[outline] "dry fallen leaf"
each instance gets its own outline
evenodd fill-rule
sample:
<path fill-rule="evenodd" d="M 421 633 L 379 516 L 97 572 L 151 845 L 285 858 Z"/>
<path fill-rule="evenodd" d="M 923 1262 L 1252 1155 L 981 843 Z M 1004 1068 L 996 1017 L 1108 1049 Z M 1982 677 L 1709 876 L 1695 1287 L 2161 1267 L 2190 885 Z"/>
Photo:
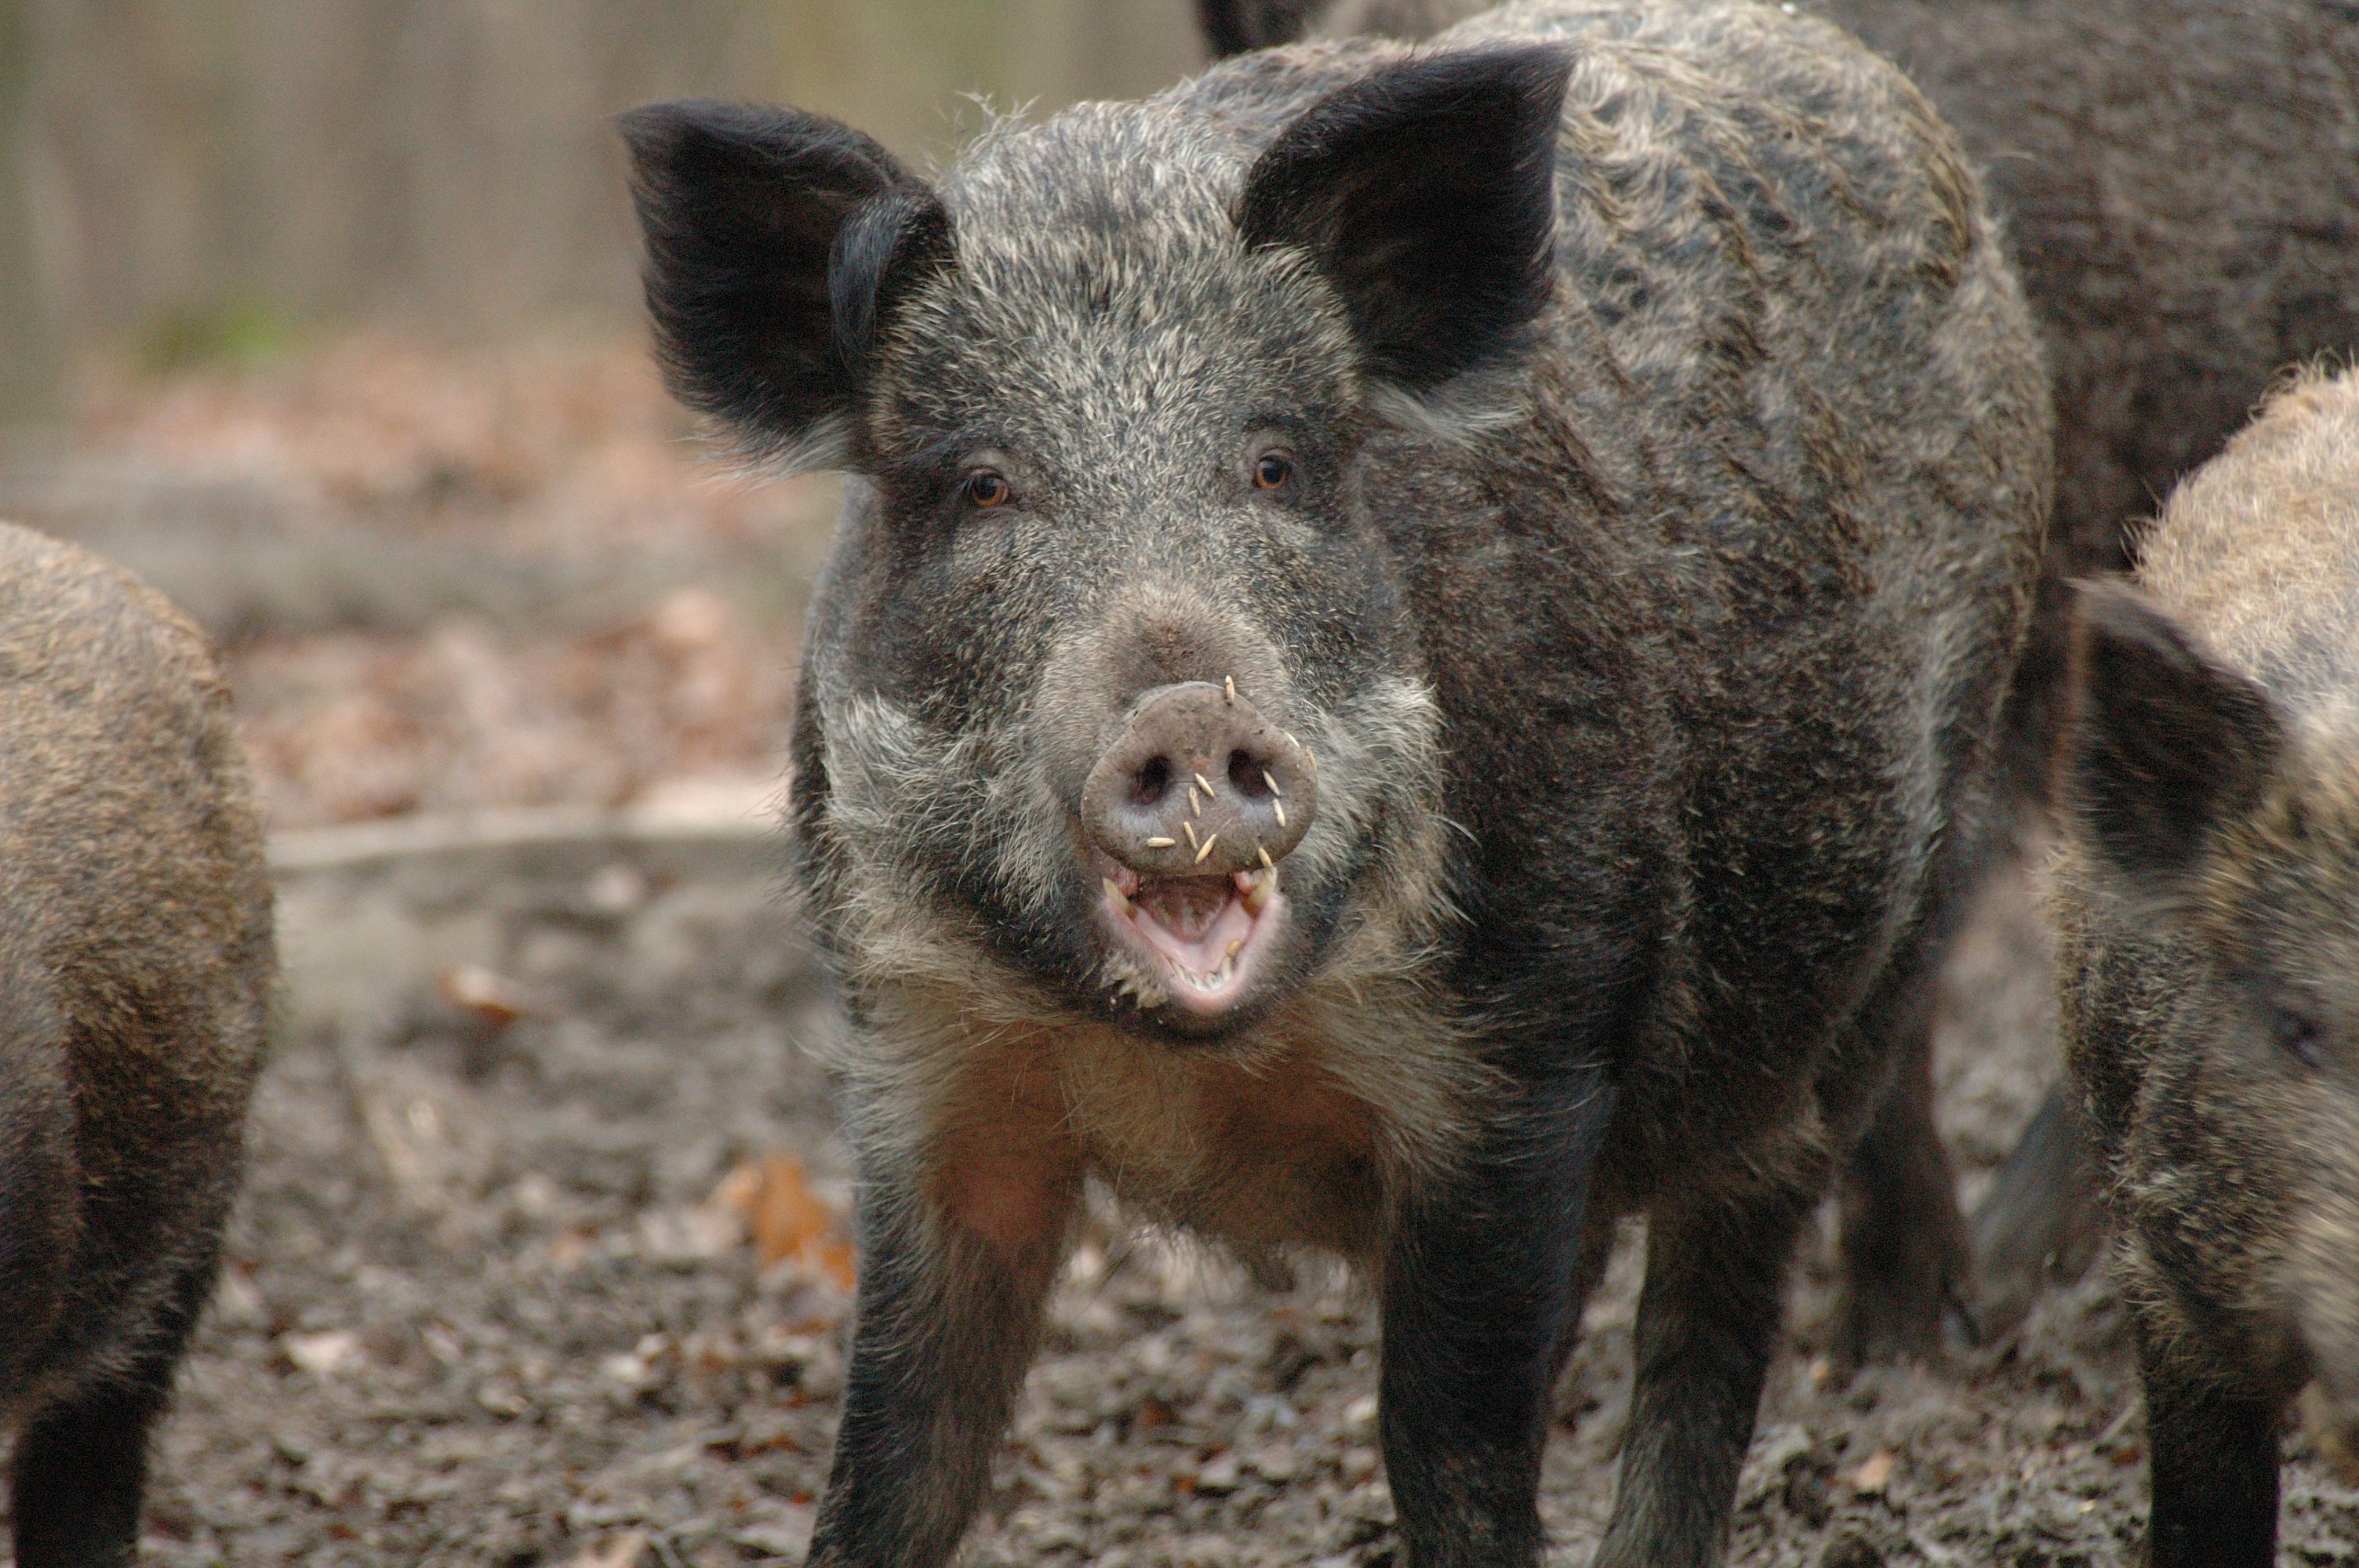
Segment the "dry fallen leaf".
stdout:
<path fill-rule="evenodd" d="M 1897 1456 L 1891 1450 L 1878 1450 L 1855 1468 L 1841 1477 L 1855 1492 L 1864 1496 L 1880 1496 L 1886 1488 L 1897 1465 Z"/>
<path fill-rule="evenodd" d="M 802 1161 L 790 1154 L 775 1152 L 733 1169 L 715 1188 L 713 1201 L 735 1210 L 746 1222 L 761 1264 L 766 1270 L 790 1259 L 848 1292 L 854 1286 L 855 1258 L 838 1212 L 811 1190 Z"/>
<path fill-rule="evenodd" d="M 610 1537 L 586 1547 L 570 1560 L 567 1568 L 636 1568 L 645 1553 L 648 1540 L 647 1532 L 640 1530 L 630 1530 Z"/>
<path fill-rule="evenodd" d="M 441 974 L 438 982 L 438 992 L 446 1003 L 469 1014 L 492 1031 L 503 1030 L 533 1010 L 519 987 L 481 965 L 463 965 Z"/>
<path fill-rule="evenodd" d="M 345 1329 L 280 1336 L 278 1345 L 288 1360 L 297 1368 L 316 1377 L 327 1378 L 347 1364 L 360 1349 L 360 1336 Z"/>

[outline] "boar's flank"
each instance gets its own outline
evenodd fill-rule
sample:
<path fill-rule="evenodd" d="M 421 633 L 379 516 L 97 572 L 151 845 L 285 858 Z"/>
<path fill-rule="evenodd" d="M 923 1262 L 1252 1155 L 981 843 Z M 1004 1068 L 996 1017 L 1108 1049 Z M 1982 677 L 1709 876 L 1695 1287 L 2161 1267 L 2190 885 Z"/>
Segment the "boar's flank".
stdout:
<path fill-rule="evenodd" d="M 1382 1293 L 1381 1435 L 1410 1563 L 1531 1564 L 1543 1542 L 1534 1498 L 1551 1389 L 1620 1213 L 1645 1209 L 1652 1238 L 1622 1488 L 1601 1564 L 1717 1561 L 1799 1227 L 1864 1126 L 1939 1159 L 1920 1099 L 1888 1096 L 1891 1032 L 1970 821 L 2030 592 L 2049 479 L 2045 386 L 2022 306 L 1957 149 L 1906 81 L 1829 28 L 1749 4 L 1524 5 L 1441 50 L 1357 42 L 1240 59 L 1153 100 L 995 128 L 931 187 L 842 127 L 796 114 L 678 103 L 629 115 L 655 318 L 676 386 L 758 452 L 853 471 L 802 668 L 794 811 L 804 881 L 852 1018 L 842 1073 L 865 1249 L 847 1406 L 811 1562 L 901 1566 L 946 1561 L 976 1504 L 1085 1180 L 1247 1253 L 1313 1246 L 1352 1259 Z M 1878 1260 L 1921 1283 L 1926 1256 Z"/>
<path fill-rule="evenodd" d="M 274 971 L 270 899 L 258 824 L 222 683 L 197 632 L 147 589 L 81 551 L 3 524 L 0 530 L 0 1299 L 10 1317 L 0 1336 L 0 1421 L 16 1433 L 10 1490 L 16 1563 L 23 1568 L 130 1564 L 136 1553 L 149 1431 L 165 1407 L 189 1333 L 213 1284 L 223 1225 L 239 1174 L 245 1108 L 263 1049 L 265 1004 Z"/>
<path fill-rule="evenodd" d="M 2140 549 L 2139 590 L 2111 583 L 2084 589 L 2074 626 L 2071 697 L 2060 783 L 2068 832 L 2055 888 L 2066 1053 L 2103 1159 L 2145 1379 L 2152 1484 L 2151 1550 L 2155 1568 L 2239 1568 L 2275 1561 L 2279 1418 L 2299 1390 L 2321 1453 L 2348 1475 L 2359 1471 L 2359 380 L 2302 378 L 2177 492 Z"/>

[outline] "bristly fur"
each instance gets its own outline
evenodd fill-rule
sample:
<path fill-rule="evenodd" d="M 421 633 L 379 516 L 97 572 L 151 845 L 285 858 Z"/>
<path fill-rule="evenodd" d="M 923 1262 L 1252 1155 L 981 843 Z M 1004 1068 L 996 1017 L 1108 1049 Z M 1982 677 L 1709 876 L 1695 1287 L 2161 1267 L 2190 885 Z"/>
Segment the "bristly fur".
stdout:
<path fill-rule="evenodd" d="M 2273 398 L 2252 426 L 2177 491 L 2141 547 L 2137 586 L 2087 589 L 2073 630 L 2073 681 L 2059 786 L 2069 832 L 2054 874 L 2064 1046 L 2102 1161 L 2145 1373 L 2153 1484 L 2152 1556 L 2158 1568 L 2275 1561 L 2278 1420 L 2301 1386 L 2321 1453 L 2351 1455 L 2359 1423 L 2359 379 L 2310 374 Z"/>
<path fill-rule="evenodd" d="M 1982 795 L 2000 696 L 2027 609 L 2049 481 L 2045 384 L 2022 306 L 1962 156 L 1908 84 L 1831 29 L 1747 3 L 1560 2 L 1512 6 L 1419 51 L 1363 39 L 1249 55 L 1151 100 L 992 126 L 933 185 L 945 218 L 862 329 L 865 362 L 826 394 L 850 420 L 845 513 L 810 617 L 794 736 L 799 872 L 852 1020 L 839 1069 L 862 1177 L 863 1281 L 845 1415 L 813 1564 L 940 1564 L 975 1507 L 1085 1180 L 1100 1178 L 1137 1211 L 1260 1255 L 1309 1246 L 1353 1259 L 1383 1296 L 1382 1439 L 1409 1561 L 1531 1565 L 1547 1399 L 1619 1213 L 1646 1209 L 1653 1243 L 1621 1503 L 1599 1563 L 1703 1564 L 1718 1557 L 1797 1232 L 1871 1123 L 1956 1219 L 1926 1101 L 1894 1092 L 1897 999 L 1928 959 Z M 1317 813 L 1275 870 L 1285 910 L 1248 992 L 1217 1018 L 1185 1014 L 1158 958 L 1118 943 L 1084 790 L 1168 692 L 1223 690 L 1317 759 Z M 1888 1269 L 1886 1298 L 1939 1319 L 1939 1226 Z M 734 395 L 740 340 L 679 345 L 708 408 Z"/>
<path fill-rule="evenodd" d="M 215 1275 L 223 1227 L 240 1173 L 245 1110 L 264 1046 L 266 1002 L 274 974 L 271 903 L 258 821 L 223 683 L 198 633 L 153 593 L 78 549 L 0 524 L 0 726 L 8 757 L 0 773 L 0 1297 L 11 1317 L 0 1338 L 0 1418 L 16 1431 L 10 1499 L 16 1562 L 26 1568 L 131 1563 L 136 1545 L 149 1435 Z"/>

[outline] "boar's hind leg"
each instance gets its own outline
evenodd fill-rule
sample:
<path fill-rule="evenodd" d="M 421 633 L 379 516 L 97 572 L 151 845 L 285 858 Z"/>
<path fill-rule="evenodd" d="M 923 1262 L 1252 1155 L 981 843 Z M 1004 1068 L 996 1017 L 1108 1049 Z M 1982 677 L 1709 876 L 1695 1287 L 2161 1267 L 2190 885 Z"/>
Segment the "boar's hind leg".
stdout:
<path fill-rule="evenodd" d="M 1739 1201 L 1710 1190 L 1656 1206 L 1649 1214 L 1647 1270 L 1636 1325 L 1636 1374 L 1615 1507 L 1593 1568 L 1704 1568 L 1722 1560 L 1734 1490 L 1778 1332 L 1786 1271 L 1799 1229 L 1812 1208 L 1816 1189 L 1798 1182 L 1791 1190 L 1764 1190 Z"/>
<path fill-rule="evenodd" d="M 930 1568 L 950 1560 L 987 1483 L 990 1457 L 1032 1355 L 1077 1190 L 1070 1179 L 1006 1162 L 958 1183 L 963 1194 L 982 1193 L 999 1222 L 995 1232 L 892 1177 L 864 1181 L 861 1202 L 862 1260 L 845 1402 L 833 1464 L 808 1563 L 810 1568 Z"/>
<path fill-rule="evenodd" d="M 2266 1568 L 2274 1563 L 2279 1488 L 2277 1406 L 2235 1394 L 2174 1368 L 2157 1368 L 2149 1359 L 2145 1379 L 2152 1498 L 2149 1524 L 2149 1563 L 2156 1568 Z"/>
<path fill-rule="evenodd" d="M 1538 1563 L 1544 1537 L 1536 1506 L 1541 1454 L 1551 1417 L 1554 1379 L 1578 1325 L 1581 1292 L 1597 1271 L 1583 1265 L 1583 1224 L 1590 1173 L 1614 1098 L 1601 1075 L 1585 1072 L 1538 1095 L 1551 1108 L 1529 1111 L 1462 1162 L 1451 1176 L 1405 1204 L 1384 1265 L 1380 1433 L 1410 1568 L 1522 1568 Z"/>
<path fill-rule="evenodd" d="M 1845 1281 L 1833 1340 L 1837 1357 L 1852 1364 L 1884 1356 L 1935 1357 L 1942 1350 L 1944 1313 L 1962 1301 L 1972 1268 L 1964 1222 L 1957 1203 L 1953 1173 L 1936 1122 L 1932 1029 L 1940 970 L 1925 964 L 1863 1012 L 1860 1026 L 1891 1061 L 1891 1076 L 1849 1162 L 1840 1188 L 1840 1246 Z"/>
<path fill-rule="evenodd" d="M 2104 1238 L 2104 1220 L 2096 1202 L 2103 1183 L 2088 1154 L 2082 1122 L 2069 1081 L 2060 1081 L 2051 1088 L 1997 1173 L 1972 1217 L 1972 1243 L 1976 1264 L 1976 1325 L 1985 1341 L 2012 1330 L 2025 1318 L 2044 1285 L 2071 1283 L 2087 1271 Z"/>
<path fill-rule="evenodd" d="M 174 1374 L 217 1273 L 218 1247 L 210 1245 L 180 1275 L 151 1324 L 137 1361 L 129 1368 L 101 1376 L 30 1416 L 20 1437 L 11 1469 L 16 1568 L 116 1568 L 135 1561 L 147 1476 L 150 1433 L 169 1402 Z"/>

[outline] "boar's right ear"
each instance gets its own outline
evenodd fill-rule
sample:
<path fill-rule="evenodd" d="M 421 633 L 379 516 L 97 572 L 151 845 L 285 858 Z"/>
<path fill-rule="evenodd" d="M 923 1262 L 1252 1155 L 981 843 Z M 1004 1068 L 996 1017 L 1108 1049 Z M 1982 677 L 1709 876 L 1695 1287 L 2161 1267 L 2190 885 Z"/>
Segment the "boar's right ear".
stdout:
<path fill-rule="evenodd" d="M 870 138 L 825 118 L 790 111 L 690 101 L 647 105 L 617 117 L 633 159 L 633 193 L 647 247 L 645 290 L 669 386 L 683 402 L 732 426 L 748 450 L 792 470 L 841 466 L 853 458 L 854 406 L 869 373 L 877 330 L 893 301 L 951 260 L 951 223 L 938 196 Z"/>
<path fill-rule="evenodd" d="M 2059 780 L 2061 808 L 2106 862 L 2147 892 L 2167 896 L 2198 866 L 2216 830 L 2256 809 L 2276 772 L 2287 740 L 2270 698 L 2259 686 L 2209 656 L 2170 616 L 2125 584 L 2099 582 L 2080 584 L 2071 635 L 2070 702 Z"/>
<path fill-rule="evenodd" d="M 1555 221 L 1555 148 L 1571 58 L 1559 48 L 1524 47 L 1421 56 L 1334 92 L 1304 113 L 1263 153 L 1248 175 L 1236 220 L 1247 244 L 1292 246 L 1303 251 L 1342 295 L 1375 382 L 1419 400 L 1456 374 L 1504 357 L 1550 295 Z"/>

